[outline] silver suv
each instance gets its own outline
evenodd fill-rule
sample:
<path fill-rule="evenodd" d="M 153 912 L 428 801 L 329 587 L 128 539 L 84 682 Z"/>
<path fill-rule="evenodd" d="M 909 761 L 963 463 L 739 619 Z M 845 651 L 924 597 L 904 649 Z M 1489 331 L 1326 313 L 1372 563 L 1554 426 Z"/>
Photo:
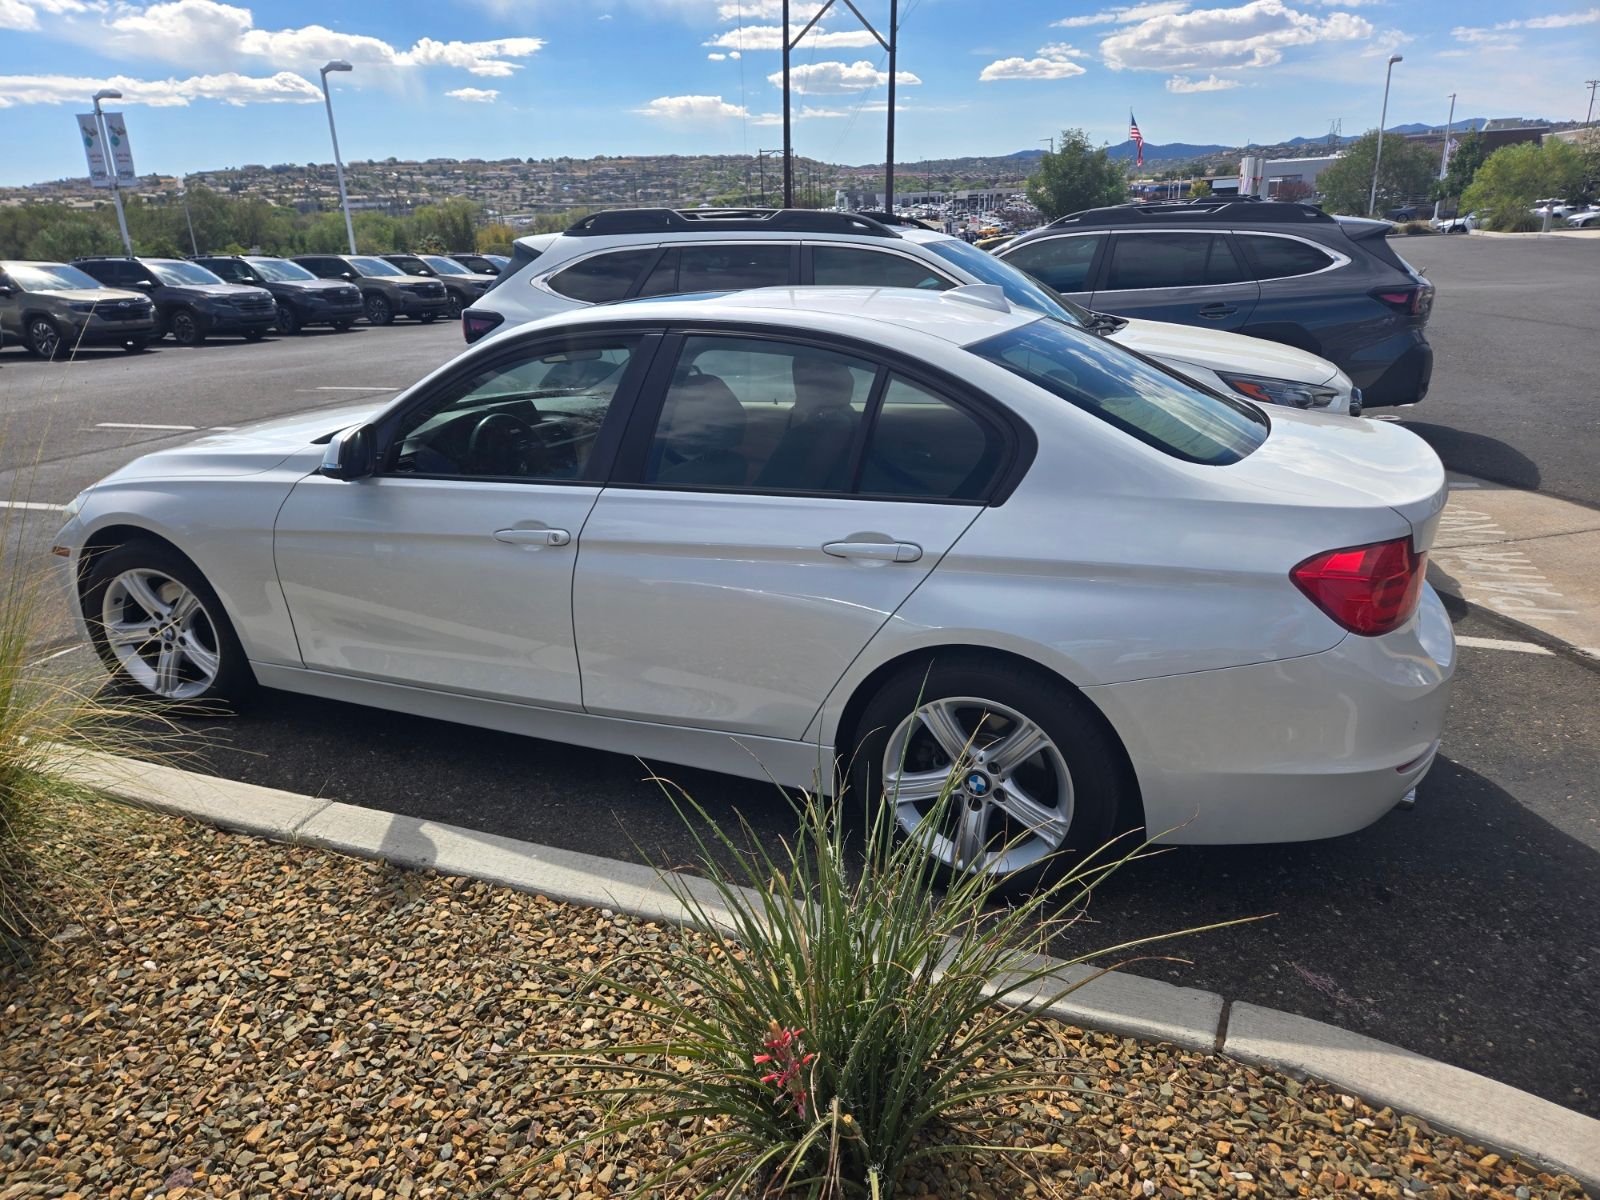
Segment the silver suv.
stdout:
<path fill-rule="evenodd" d="M 1221 331 L 1091 313 L 1019 270 L 953 236 L 885 214 L 759 209 L 630 209 L 595 213 L 561 233 L 526 237 L 516 241 L 512 262 L 462 315 L 464 336 L 469 343 L 496 329 L 594 305 L 657 296 L 733 291 L 773 286 L 862 286 L 940 291 L 971 284 L 999 286 L 1011 304 L 1087 328 L 1120 345 L 1154 359 L 1213 390 L 1268 403 L 1352 415 L 1360 412 L 1360 396 L 1346 376 L 1328 361 L 1294 348 Z"/>

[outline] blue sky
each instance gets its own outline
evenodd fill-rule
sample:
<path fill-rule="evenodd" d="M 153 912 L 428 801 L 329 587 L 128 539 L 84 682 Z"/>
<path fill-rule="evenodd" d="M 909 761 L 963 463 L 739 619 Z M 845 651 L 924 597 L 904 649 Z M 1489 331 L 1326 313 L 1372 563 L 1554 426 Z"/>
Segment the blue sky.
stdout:
<path fill-rule="evenodd" d="M 260 0 L 252 4 L 199 0 L 0 0 L 0 184 L 19 184 L 85 173 L 72 118 L 98 86 L 120 87 L 138 169 L 166 173 L 247 163 L 327 161 L 331 158 L 316 73 L 332 57 L 349 58 L 356 70 L 333 77 L 342 148 L 347 158 L 493 157 L 692 152 L 748 153 L 781 145 L 777 0 Z M 1588 97 L 1582 81 L 1600 71 L 1600 8 L 1579 0 L 1508 4 L 1500 0 L 1137 0 L 1123 6 L 1063 0 L 901 0 L 899 159 L 1019 151 L 1073 125 L 1108 143 L 1124 140 L 1131 107 L 1148 141 L 1240 143 L 1324 133 L 1335 117 L 1349 134 L 1376 124 L 1387 54 L 1398 52 L 1389 122 L 1443 122 L 1452 90 L 1461 116 L 1522 115 L 1581 120 Z M 882 160 L 885 99 L 884 55 L 840 1 L 796 51 L 795 142 L 798 152 L 844 163 Z M 889 0 L 857 0 L 869 19 L 886 22 Z M 793 0 L 792 15 L 804 20 L 817 5 Z"/>

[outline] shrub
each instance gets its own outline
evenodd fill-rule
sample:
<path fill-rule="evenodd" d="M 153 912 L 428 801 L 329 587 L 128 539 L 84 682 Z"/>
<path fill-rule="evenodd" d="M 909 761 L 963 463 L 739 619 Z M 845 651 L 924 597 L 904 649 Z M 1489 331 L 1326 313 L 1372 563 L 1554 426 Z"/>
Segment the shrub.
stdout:
<path fill-rule="evenodd" d="M 1521 233 L 1538 232 L 1543 229 L 1543 217 L 1526 210 L 1517 208 L 1508 208 L 1497 211 L 1488 223 L 1493 230 L 1500 232 Z"/>
<path fill-rule="evenodd" d="M 1436 232 L 1430 222 L 1419 220 L 1415 220 L 1399 224 L 1395 231 L 1406 236 L 1430 235 Z"/>
<path fill-rule="evenodd" d="M 673 795 L 675 805 L 696 840 L 708 888 L 667 876 L 690 919 L 710 939 L 656 944 L 624 953 L 580 980 L 560 1005 L 586 1009 L 612 1007 L 652 1014 L 660 1040 L 546 1053 L 627 1080 L 578 1094 L 606 1110 L 591 1133 L 547 1153 L 543 1162 L 649 1124 L 680 1131 L 687 1153 L 662 1172 L 637 1182 L 636 1195 L 659 1195 L 668 1175 L 688 1171 L 693 1195 L 892 1196 L 906 1166 L 943 1155 L 1046 1153 L 1013 1145 L 999 1107 L 1004 1098 L 1025 1092 L 1061 1096 L 1073 1090 L 1051 1062 L 1007 1060 L 1008 1042 L 1034 1018 L 1022 995 L 1058 997 L 1075 989 L 1062 972 L 1092 956 L 1041 967 L 1034 956 L 1076 918 L 1093 885 L 1127 859 L 1092 860 L 1009 907 L 997 903 L 1007 880 L 976 872 L 943 881 L 919 841 L 897 837 L 892 803 L 884 802 L 856 829 L 844 805 L 809 797 L 798 805 L 799 832 L 773 857 L 748 832 L 736 842 L 690 797 Z M 1003 978 L 1018 1007 L 993 1004 L 993 983 Z M 1154 937 L 1098 953 L 1117 954 Z"/>
<path fill-rule="evenodd" d="M 1549 197 L 1567 197 L 1581 189 L 1584 172 L 1584 157 L 1577 148 L 1563 141 L 1551 139 L 1542 144 L 1526 143 L 1502 147 L 1487 157 L 1462 195 L 1461 205 L 1464 210 L 1477 210 L 1488 215 L 1491 228 L 1508 232 L 1526 231 L 1518 218 L 1528 217 L 1542 225 L 1542 221 L 1527 212 L 1537 200 Z"/>

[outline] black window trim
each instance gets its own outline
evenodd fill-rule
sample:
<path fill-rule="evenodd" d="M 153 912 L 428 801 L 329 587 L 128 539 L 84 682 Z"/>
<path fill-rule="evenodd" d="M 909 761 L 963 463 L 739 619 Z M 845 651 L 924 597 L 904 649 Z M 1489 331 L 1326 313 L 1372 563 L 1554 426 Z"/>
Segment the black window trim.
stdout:
<path fill-rule="evenodd" d="M 1064 296 L 1079 295 L 1091 295 L 1099 289 L 1104 276 L 1109 268 L 1112 229 L 1087 229 L 1027 240 L 1018 245 L 1000 247 L 995 256 L 1002 261 L 1009 261 L 1010 255 L 1006 251 L 1014 252 L 1041 243 L 1068 239 L 1077 240 L 1086 237 L 1098 237 L 1099 241 L 1085 274 L 1083 287 L 1064 292 L 1050 284 L 1044 284 Z M 1026 274 L 1026 270 L 1017 264 L 1011 264 Z"/>
<path fill-rule="evenodd" d="M 483 483 L 567 487 L 606 487 L 613 470 L 635 405 L 659 354 L 663 339 L 659 326 L 618 325 L 582 328 L 570 334 L 544 329 L 495 344 L 492 354 L 464 356 L 447 375 L 433 382 L 425 391 L 408 397 L 375 420 L 375 478 L 430 479 L 467 484 Z M 402 421 L 413 412 L 436 401 L 442 392 L 451 390 L 470 377 L 531 357 L 548 345 L 546 352 L 600 342 L 614 342 L 621 338 L 638 338 L 638 343 L 609 406 L 582 479 L 544 479 L 515 476 L 463 475 L 420 473 L 398 474 L 385 464 Z"/>
<path fill-rule="evenodd" d="M 1237 247 L 1248 267 L 1255 276 L 1257 282 L 1263 285 L 1280 281 L 1304 279 L 1339 269 L 1353 261 L 1351 257 L 1319 241 L 1285 232 L 1250 229 L 1233 230 L 1239 237 Z M 1333 260 L 1327 265 L 1314 271 L 1267 278 L 1261 276 L 1260 265 L 1248 240 L 1252 235 L 1297 242 L 1313 247 Z"/>
<path fill-rule="evenodd" d="M 769 325 L 734 321 L 701 322 L 668 325 L 650 372 L 633 398 L 632 411 L 605 487 L 634 490 L 948 505 L 975 508 L 1002 506 L 1014 492 L 1037 455 L 1037 438 L 1030 426 L 1004 405 L 953 376 L 883 346 L 852 337 L 820 336 Z M 684 340 L 691 336 L 739 337 L 786 343 L 855 356 L 877 368 L 856 442 L 853 446 L 849 491 L 809 491 L 759 488 L 752 485 L 728 486 L 665 484 L 643 479 L 649 452 Z M 862 495 L 858 489 L 867 446 L 890 376 L 901 376 L 969 415 L 1002 439 L 1002 463 L 982 495 L 970 499 L 882 494 Z"/>

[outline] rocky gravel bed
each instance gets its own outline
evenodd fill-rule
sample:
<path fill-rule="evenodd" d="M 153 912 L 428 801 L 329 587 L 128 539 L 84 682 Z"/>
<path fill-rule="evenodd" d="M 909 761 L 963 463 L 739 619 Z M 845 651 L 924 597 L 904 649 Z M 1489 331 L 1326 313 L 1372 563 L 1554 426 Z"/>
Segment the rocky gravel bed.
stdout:
<path fill-rule="evenodd" d="M 319 1197 L 365 1200 L 479 1196 L 603 1200 L 679 1154 L 694 1130 L 649 1131 L 530 1167 L 540 1155 L 589 1129 L 602 1114 L 571 1094 L 598 1081 L 588 1070 L 529 1058 L 531 1051 L 639 1037 L 646 1017 L 555 1004 L 572 970 L 587 970 L 633 945 L 694 938 L 695 934 L 435 874 L 412 872 L 153 816 L 130 825 L 119 847 L 83 848 L 78 912 L 32 960 L 0 968 L 0 1200 L 37 1196 L 87 1200 L 196 1197 Z M 1058 1057 L 1072 1091 L 1017 1100 L 1011 1132 L 1018 1142 L 1058 1150 L 1026 1171 L 978 1161 L 906 1182 L 910 1197 L 1061 1197 L 1342 1196 L 1569 1200 L 1584 1195 L 1573 1179 L 1543 1174 L 1326 1087 L 1202 1054 L 1042 1022 L 1012 1053 Z"/>

